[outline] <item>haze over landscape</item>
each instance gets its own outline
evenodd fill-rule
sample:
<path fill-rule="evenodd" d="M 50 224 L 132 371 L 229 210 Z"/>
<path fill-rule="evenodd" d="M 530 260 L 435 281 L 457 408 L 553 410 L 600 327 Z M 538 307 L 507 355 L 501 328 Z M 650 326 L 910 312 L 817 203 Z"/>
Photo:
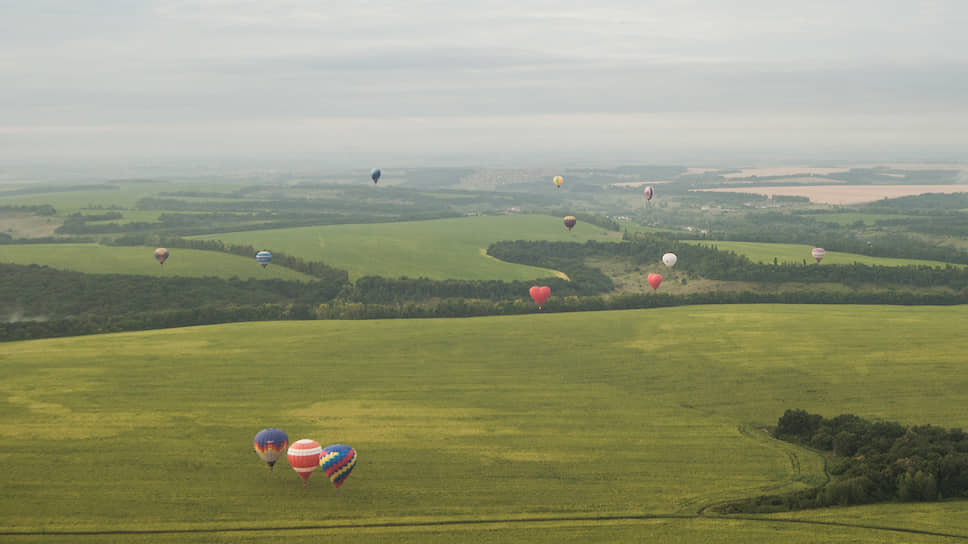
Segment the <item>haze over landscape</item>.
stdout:
<path fill-rule="evenodd" d="M 0 444 L 0 541 L 17 543 L 80 542 L 420 542 L 950 543 L 968 537 L 968 174 L 968 3 L 953 1 L 653 1 L 343 2 L 227 0 L 0 1 Z"/>

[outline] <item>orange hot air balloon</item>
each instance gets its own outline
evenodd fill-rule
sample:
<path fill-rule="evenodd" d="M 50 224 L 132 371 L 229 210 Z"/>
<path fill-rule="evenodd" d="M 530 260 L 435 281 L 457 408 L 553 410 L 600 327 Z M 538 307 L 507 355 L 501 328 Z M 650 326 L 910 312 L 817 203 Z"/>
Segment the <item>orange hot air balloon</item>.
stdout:
<path fill-rule="evenodd" d="M 562 176 L 554 176 L 553 181 L 553 182 L 556 187 L 557 188 L 555 189 L 560 188 L 561 184 L 562 186 L 563 180 Z"/>
<path fill-rule="evenodd" d="M 538 305 L 540 309 L 550 296 L 551 291 L 549 286 L 532 286 L 529 291 L 531 297 Z"/>
<path fill-rule="evenodd" d="M 648 284 L 652 287 L 654 291 L 658 289 L 662 281 L 662 277 L 660 274 L 650 273 L 647 278 Z"/>
<path fill-rule="evenodd" d="M 303 481 L 303 485 L 306 486 L 313 471 L 317 468 L 322 449 L 319 443 L 313 440 L 307 439 L 302 439 L 293 443 L 288 449 L 287 454 L 287 458 L 290 465 L 299 475 Z"/>

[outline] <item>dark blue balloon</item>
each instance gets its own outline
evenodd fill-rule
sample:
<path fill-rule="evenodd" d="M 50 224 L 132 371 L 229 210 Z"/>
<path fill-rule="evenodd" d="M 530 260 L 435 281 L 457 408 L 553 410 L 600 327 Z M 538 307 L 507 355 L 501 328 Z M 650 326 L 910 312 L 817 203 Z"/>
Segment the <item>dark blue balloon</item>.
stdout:
<path fill-rule="evenodd" d="M 371 172 L 371 177 L 373 180 L 376 184 L 381 176 L 381 170 L 377 168 L 378 169 L 373 169 Z"/>

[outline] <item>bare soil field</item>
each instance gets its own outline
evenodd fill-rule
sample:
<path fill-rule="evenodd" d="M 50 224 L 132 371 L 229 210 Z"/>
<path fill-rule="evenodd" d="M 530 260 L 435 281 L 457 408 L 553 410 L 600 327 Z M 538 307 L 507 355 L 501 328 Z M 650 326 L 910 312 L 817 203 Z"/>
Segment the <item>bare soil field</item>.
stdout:
<path fill-rule="evenodd" d="M 737 172 L 726 174 L 722 177 L 730 179 L 735 178 L 742 178 L 754 176 L 762 177 L 785 176 L 791 176 L 801 174 L 806 175 L 810 174 L 824 176 L 834 173 L 849 171 L 850 167 L 818 167 L 796 166 L 782 166 L 780 167 L 745 168 Z"/>
<path fill-rule="evenodd" d="M 851 185 L 835 186 L 827 185 L 807 186 L 765 186 L 736 188 L 704 189 L 704 191 L 753 193 L 771 196 L 775 195 L 784 196 L 804 196 L 809 198 L 812 202 L 819 203 L 843 205 L 855 204 L 876 201 L 884 198 L 895 198 L 926 193 L 955 193 L 968 192 L 968 185 L 949 185 Z"/>

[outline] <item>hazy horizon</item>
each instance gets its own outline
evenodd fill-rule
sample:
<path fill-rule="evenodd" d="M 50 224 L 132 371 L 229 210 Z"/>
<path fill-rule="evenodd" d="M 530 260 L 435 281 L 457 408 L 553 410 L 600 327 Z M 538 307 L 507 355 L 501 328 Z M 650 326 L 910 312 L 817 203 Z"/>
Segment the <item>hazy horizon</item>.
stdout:
<path fill-rule="evenodd" d="M 817 2 L 792 6 L 760 0 L 727 7 L 714 2 L 615 2 L 590 7 L 584 2 L 507 2 L 460 6 L 445 2 L 321 4 L 306 0 L 267 3 L 233 0 L 106 2 L 41 1 L 28 3 L 0 0 L 0 73 L 6 83 L 0 90 L 0 169 L 78 163 L 115 165 L 120 170 L 199 163 L 202 169 L 293 161 L 315 166 L 526 166 L 616 164 L 717 164 L 849 161 L 968 161 L 968 4 L 957 2 Z"/>

